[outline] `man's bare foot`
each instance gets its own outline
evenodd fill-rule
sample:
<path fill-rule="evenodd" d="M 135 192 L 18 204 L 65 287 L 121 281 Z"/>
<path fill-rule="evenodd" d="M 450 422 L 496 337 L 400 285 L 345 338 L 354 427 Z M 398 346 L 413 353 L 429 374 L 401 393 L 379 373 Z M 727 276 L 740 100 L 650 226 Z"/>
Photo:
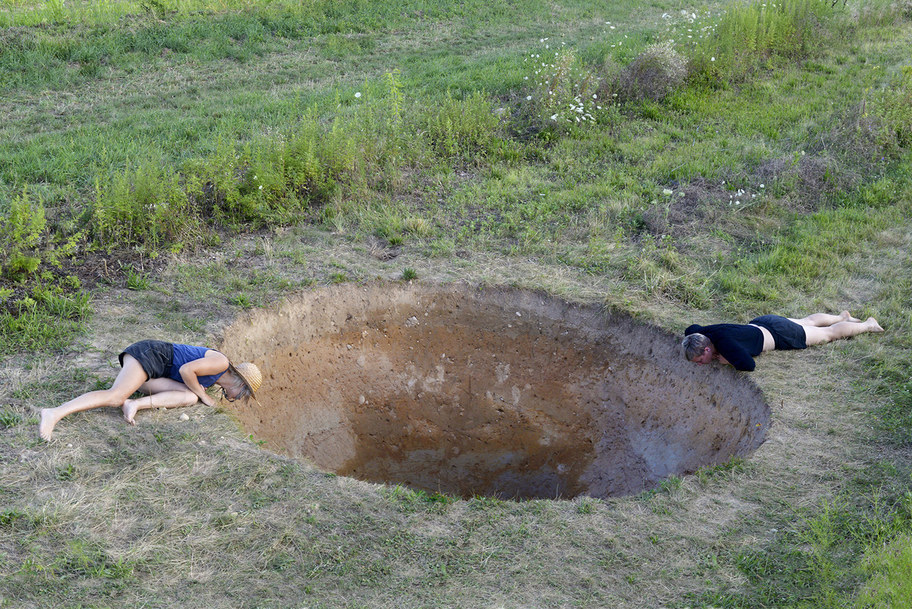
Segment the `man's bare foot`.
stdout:
<path fill-rule="evenodd" d="M 840 318 L 844 321 L 857 322 L 861 322 L 861 320 L 852 316 L 848 310 L 841 311 Z"/>
<path fill-rule="evenodd" d="M 883 328 L 879 324 L 874 317 L 869 317 L 864 323 L 869 326 L 871 332 L 878 332 L 876 333 L 884 332 Z"/>
<path fill-rule="evenodd" d="M 139 408 L 135 405 L 134 400 L 127 399 L 124 403 L 122 407 L 123 415 L 124 418 L 129 424 L 134 425 L 136 424 L 134 419 L 135 415 Z"/>
<path fill-rule="evenodd" d="M 51 441 L 53 430 L 57 422 L 57 420 L 51 412 L 53 409 L 45 408 L 40 410 L 39 436 L 46 441 Z"/>

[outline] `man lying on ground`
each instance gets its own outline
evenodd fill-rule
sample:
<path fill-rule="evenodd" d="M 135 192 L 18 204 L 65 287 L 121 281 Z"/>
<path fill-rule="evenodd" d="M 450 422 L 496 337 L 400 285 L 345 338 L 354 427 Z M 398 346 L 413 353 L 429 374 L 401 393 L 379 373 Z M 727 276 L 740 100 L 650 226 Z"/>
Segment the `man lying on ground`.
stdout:
<path fill-rule="evenodd" d="M 717 324 L 705 326 L 694 324 L 685 330 L 685 338 L 682 344 L 686 359 L 701 364 L 707 364 L 715 360 L 725 364 L 729 364 L 742 371 L 752 371 L 755 367 L 754 356 L 766 351 L 800 349 L 854 336 L 866 332 L 884 332 L 874 317 L 870 317 L 864 321 L 852 317 L 848 311 L 844 311 L 839 315 L 816 313 L 800 319 L 794 319 L 773 315 L 766 315 L 753 319 L 747 324 Z"/>

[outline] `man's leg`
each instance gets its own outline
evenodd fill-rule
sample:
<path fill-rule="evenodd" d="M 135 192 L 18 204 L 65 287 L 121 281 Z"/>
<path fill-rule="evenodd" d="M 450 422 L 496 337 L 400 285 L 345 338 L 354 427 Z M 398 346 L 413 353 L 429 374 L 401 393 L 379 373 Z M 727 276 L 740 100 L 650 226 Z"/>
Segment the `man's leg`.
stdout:
<path fill-rule="evenodd" d="M 800 319 L 796 319 L 788 318 L 792 321 L 806 327 L 824 327 L 833 325 L 840 322 L 861 322 L 861 320 L 853 317 L 848 311 L 844 311 L 838 315 L 834 315 L 823 313 L 816 313 Z"/>
<path fill-rule="evenodd" d="M 804 326 L 806 337 L 806 342 L 808 346 L 823 344 L 833 341 L 850 337 L 867 332 L 883 332 L 883 330 L 874 317 L 869 317 L 866 321 L 862 322 L 843 321 L 835 323 L 829 326 L 820 327 L 812 326 Z"/>

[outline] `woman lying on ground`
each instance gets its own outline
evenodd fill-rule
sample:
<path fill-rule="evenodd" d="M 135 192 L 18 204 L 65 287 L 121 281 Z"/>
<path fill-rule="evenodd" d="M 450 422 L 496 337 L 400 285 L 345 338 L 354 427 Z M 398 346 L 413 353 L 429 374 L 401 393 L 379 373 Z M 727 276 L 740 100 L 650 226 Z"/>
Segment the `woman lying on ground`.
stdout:
<path fill-rule="evenodd" d="M 50 440 L 55 426 L 62 418 L 70 414 L 100 407 L 121 407 L 126 421 L 134 426 L 136 411 L 151 408 L 168 408 L 190 406 L 200 401 L 212 407 L 216 401 L 206 393 L 206 388 L 216 385 L 221 387 L 224 397 L 230 401 L 253 395 L 262 383 L 262 374 L 253 363 L 244 363 L 234 366 L 222 352 L 206 348 L 154 340 L 145 340 L 130 345 L 119 356 L 122 368 L 110 389 L 88 392 L 57 407 L 41 409 L 38 435 L 45 440 Z M 146 395 L 135 399 L 128 399 L 137 391 Z"/>
<path fill-rule="evenodd" d="M 810 315 L 801 319 L 792 319 L 774 315 L 767 315 L 755 318 L 747 324 L 717 324 L 705 326 L 692 325 L 685 330 L 686 337 L 682 344 L 686 359 L 701 364 L 707 364 L 713 361 L 731 365 L 741 371 L 752 371 L 755 367 L 754 356 L 766 351 L 800 349 L 854 336 L 866 332 L 884 332 L 874 317 L 870 317 L 864 321 L 852 317 L 848 311 L 843 311 L 839 316 L 821 313 Z"/>

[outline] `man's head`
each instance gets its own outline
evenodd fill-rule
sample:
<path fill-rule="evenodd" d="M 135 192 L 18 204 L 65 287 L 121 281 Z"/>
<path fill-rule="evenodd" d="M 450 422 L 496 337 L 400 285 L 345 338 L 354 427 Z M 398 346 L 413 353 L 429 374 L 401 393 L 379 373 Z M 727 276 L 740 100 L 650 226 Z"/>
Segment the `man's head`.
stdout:
<path fill-rule="evenodd" d="M 698 333 L 694 333 L 685 337 L 682 343 L 684 351 L 685 357 L 690 361 L 701 364 L 709 364 L 715 357 L 716 353 L 711 341 L 705 335 Z"/>

